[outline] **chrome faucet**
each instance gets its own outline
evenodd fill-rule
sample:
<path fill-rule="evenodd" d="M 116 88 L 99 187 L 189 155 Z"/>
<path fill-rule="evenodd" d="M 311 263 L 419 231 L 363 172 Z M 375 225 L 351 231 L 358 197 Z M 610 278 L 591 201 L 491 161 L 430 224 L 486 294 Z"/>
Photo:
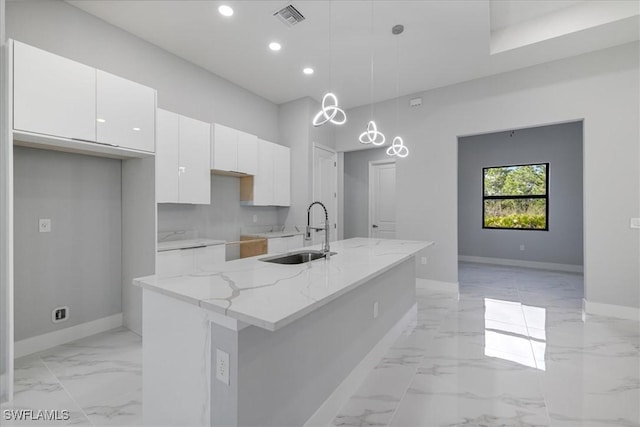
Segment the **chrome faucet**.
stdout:
<path fill-rule="evenodd" d="M 330 228 L 327 209 L 323 203 L 319 201 L 315 201 L 309 205 L 307 212 L 307 220 L 306 233 L 305 240 L 311 240 L 311 230 L 325 230 L 325 239 L 323 248 L 323 252 L 328 260 L 330 257 Z M 311 208 L 315 205 L 319 205 L 323 208 L 325 215 L 325 228 L 311 227 L 310 224 L 310 216 Z"/>

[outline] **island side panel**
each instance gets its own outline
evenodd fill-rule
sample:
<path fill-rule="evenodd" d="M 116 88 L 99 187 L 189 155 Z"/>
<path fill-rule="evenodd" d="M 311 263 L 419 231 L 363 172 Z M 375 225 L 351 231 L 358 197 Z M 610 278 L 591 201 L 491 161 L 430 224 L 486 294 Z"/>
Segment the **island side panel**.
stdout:
<path fill-rule="evenodd" d="M 238 332 L 238 420 L 238 426 L 299 426 L 306 422 L 361 360 L 415 303 L 415 263 L 412 257 L 341 297 L 274 333 L 252 325 Z M 376 300 L 379 304 L 378 317 L 373 319 L 373 307 Z M 225 385 L 214 381 L 213 388 L 217 396 L 215 389 Z"/>
<path fill-rule="evenodd" d="M 170 425 L 175 426 L 210 426 L 210 355 L 211 349 L 210 336 L 210 314 L 197 306 L 143 288 L 143 421 L 146 426 Z"/>

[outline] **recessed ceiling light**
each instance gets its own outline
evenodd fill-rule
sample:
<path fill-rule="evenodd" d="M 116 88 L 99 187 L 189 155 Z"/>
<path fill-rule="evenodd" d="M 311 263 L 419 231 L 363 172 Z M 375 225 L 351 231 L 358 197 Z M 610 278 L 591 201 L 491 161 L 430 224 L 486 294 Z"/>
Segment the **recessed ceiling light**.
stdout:
<path fill-rule="evenodd" d="M 220 14 L 226 17 L 228 17 L 232 16 L 234 12 L 232 8 L 230 6 L 226 5 L 222 5 L 220 6 L 219 6 L 218 10 Z"/>
<path fill-rule="evenodd" d="M 101 118 L 97 118 L 96 121 L 100 123 L 105 123 L 106 121 L 106 120 Z"/>
<path fill-rule="evenodd" d="M 269 42 L 269 48 L 273 51 L 277 51 L 281 50 L 281 46 L 280 43 L 275 42 L 271 42 L 270 44 Z"/>
<path fill-rule="evenodd" d="M 133 127 L 133 129 L 132 127 L 133 131 L 138 131 L 142 130 L 138 127 Z"/>
<path fill-rule="evenodd" d="M 314 69 L 310 67 L 307 67 L 303 69 L 303 73 L 307 75 L 310 75 L 314 73 Z"/>

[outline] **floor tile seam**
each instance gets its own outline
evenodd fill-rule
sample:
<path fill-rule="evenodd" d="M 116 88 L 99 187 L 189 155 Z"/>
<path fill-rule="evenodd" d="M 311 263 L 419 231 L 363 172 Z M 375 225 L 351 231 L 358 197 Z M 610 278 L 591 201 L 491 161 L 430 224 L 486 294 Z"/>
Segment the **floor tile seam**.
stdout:
<path fill-rule="evenodd" d="M 397 414 L 398 410 L 400 406 L 404 400 L 411 386 L 417 375 L 418 370 L 424 358 L 424 354 L 421 358 L 421 363 L 413 368 L 413 374 L 408 382 L 395 407 L 391 416 L 388 421 L 387 426 L 391 426 Z"/>
<path fill-rule="evenodd" d="M 58 376 L 53 371 L 48 365 L 44 359 L 40 358 L 40 359 L 46 368 L 50 373 L 56 380 L 71 400 L 77 407 L 84 416 L 89 423 L 93 426 L 95 426 L 91 419 L 85 411 L 84 409 L 75 398 L 72 394 L 66 387 Z"/>

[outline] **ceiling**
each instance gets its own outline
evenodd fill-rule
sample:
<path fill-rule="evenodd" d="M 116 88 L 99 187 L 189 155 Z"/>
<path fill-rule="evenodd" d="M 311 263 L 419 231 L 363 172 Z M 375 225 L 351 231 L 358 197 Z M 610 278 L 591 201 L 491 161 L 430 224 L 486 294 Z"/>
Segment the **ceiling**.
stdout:
<path fill-rule="evenodd" d="M 336 0 L 330 1 L 293 0 L 292 4 L 307 18 L 293 27 L 288 27 L 271 15 L 288 2 L 267 0 L 245 1 L 96 0 L 90 1 L 66 0 L 71 4 L 230 81 L 277 104 L 308 96 L 318 99 L 330 89 L 338 95 L 341 106 L 348 108 L 386 99 L 448 85 L 638 40 L 640 32 L 638 2 L 634 0 L 611 1 L 528 0 L 381 0 L 369 1 Z M 222 17 L 216 9 L 223 3 L 233 7 L 234 15 L 229 18 Z M 406 32 L 399 36 L 391 35 L 391 26 L 403 23 Z M 272 40 L 282 43 L 282 51 L 272 53 L 267 46 Z M 316 70 L 312 76 L 303 75 L 302 68 L 309 66 Z M 500 49 L 492 49 L 493 37 L 500 36 Z M 372 56 L 374 85 L 371 84 Z"/>

